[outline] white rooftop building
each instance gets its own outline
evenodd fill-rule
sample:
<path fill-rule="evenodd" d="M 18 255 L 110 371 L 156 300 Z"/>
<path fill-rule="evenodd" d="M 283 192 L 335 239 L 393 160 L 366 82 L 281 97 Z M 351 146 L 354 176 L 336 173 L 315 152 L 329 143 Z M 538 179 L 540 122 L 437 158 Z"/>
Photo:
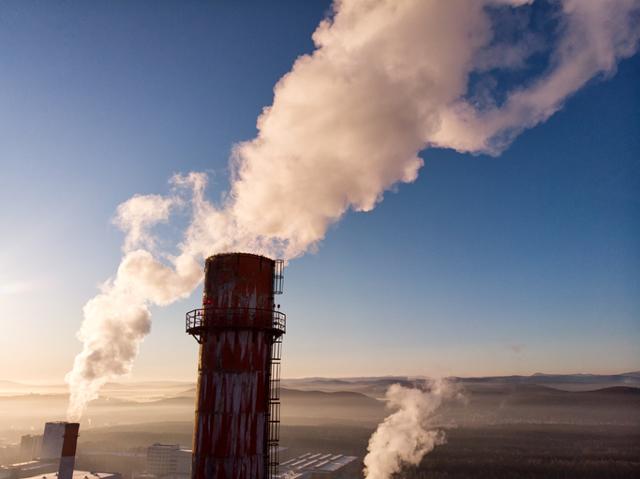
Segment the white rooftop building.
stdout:
<path fill-rule="evenodd" d="M 278 479 L 314 479 L 318 478 L 327 479 L 357 477 L 352 473 L 359 472 L 359 464 L 356 462 L 358 458 L 354 456 L 349 456 L 338 454 L 307 453 L 292 459 L 280 463 Z"/>

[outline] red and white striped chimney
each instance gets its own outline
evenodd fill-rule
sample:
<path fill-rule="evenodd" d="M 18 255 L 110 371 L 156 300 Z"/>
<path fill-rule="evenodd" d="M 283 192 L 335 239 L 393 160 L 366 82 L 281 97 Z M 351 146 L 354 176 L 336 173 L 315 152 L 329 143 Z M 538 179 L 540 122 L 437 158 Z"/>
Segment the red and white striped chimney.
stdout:
<path fill-rule="evenodd" d="M 79 423 L 57 422 L 49 422 L 45 424 L 41 455 L 41 459 L 58 461 L 58 479 L 72 479 L 74 470 L 77 441 L 79 429 Z"/>

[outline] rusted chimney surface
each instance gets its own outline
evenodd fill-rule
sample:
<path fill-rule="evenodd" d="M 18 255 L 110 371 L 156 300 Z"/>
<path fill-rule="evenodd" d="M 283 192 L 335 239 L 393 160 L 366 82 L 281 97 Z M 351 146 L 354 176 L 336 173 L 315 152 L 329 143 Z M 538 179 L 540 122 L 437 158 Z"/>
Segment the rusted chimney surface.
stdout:
<path fill-rule="evenodd" d="M 279 391 L 278 384 L 281 337 L 285 327 L 285 316 L 275 309 L 274 294 L 279 293 L 282 279 L 282 262 L 256 255 L 241 253 L 230 253 L 212 256 L 206 260 L 202 308 L 187 313 L 187 332 L 195 337 L 200 344 L 199 364 L 194 436 L 192 478 L 197 479 L 265 479 L 273 477 L 277 471 L 277 451 L 279 416 Z"/>

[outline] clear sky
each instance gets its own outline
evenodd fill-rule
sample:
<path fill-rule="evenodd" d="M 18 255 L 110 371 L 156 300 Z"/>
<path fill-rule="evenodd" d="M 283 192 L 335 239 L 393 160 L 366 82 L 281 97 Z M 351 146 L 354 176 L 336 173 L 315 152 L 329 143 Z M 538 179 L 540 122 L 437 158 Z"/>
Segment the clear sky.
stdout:
<path fill-rule="evenodd" d="M 287 268 L 282 308 L 289 316 L 284 352 L 284 377 L 400 374 L 455 375 L 527 374 L 537 372 L 623 372 L 640 368 L 640 57 L 622 60 L 614 77 L 591 82 L 545 123 L 523 133 L 500 157 L 476 156 L 431 148 L 422 154 L 425 164 L 416 182 L 401 185 L 370 213 L 350 213 L 328 233 L 316 252 L 295 260 Z M 91 2 L 3 1 L 0 10 L 0 379 L 61 382 L 81 346 L 74 336 L 82 319 L 82 306 L 114 272 L 121 255 L 122 234 L 111 223 L 117 205 L 137 193 L 167 193 L 167 179 L 176 172 L 207 171 L 213 175 L 209 194 L 215 199 L 228 185 L 228 157 L 234 143 L 254 137 L 256 117 L 273 100 L 273 86 L 299 55 L 313 50 L 311 34 L 330 7 L 326 1 L 236 2 Z M 154 307 L 152 331 L 143 344 L 132 375 L 137 379 L 195 379 L 197 343 L 184 333 L 184 312 L 198 306 L 200 289 L 189 298 L 164 308 Z"/>

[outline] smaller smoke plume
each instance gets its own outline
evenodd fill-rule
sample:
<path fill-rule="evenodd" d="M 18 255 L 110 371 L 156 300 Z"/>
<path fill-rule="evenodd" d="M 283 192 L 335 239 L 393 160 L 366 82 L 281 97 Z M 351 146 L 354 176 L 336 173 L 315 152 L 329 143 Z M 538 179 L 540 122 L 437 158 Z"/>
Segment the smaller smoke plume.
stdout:
<path fill-rule="evenodd" d="M 173 257 L 163 255 L 169 266 L 153 256 L 156 240 L 150 230 L 156 225 L 167 221 L 171 211 L 187 204 L 192 208 L 191 215 L 195 216 L 202 202 L 202 192 L 206 183 L 202 175 L 193 174 L 171 178 L 172 196 L 164 197 L 157 195 L 135 196 L 119 206 L 113 222 L 127 234 L 123 246 L 124 255 L 115 275 L 102 285 L 100 293 L 86 303 L 83 309 L 84 320 L 77 336 L 83 343 L 83 349 L 75 358 L 73 368 L 64 378 L 70 387 L 70 398 L 67 416 L 69 420 L 79 420 L 90 401 L 97 398 L 100 389 L 107 381 L 128 374 L 138 353 L 140 344 L 151 328 L 150 305 L 165 305 L 189 295 L 201 279 L 201 266 L 192 253 L 190 243 L 182 244 L 180 255 Z"/>
<path fill-rule="evenodd" d="M 386 392 L 388 407 L 397 410 L 380 424 L 369 440 L 368 453 L 364 460 L 365 468 L 364 472 L 367 479 L 389 479 L 395 473 L 399 472 L 404 465 L 418 465 L 423 457 L 436 447 L 446 441 L 445 433 L 435 427 L 432 421 L 435 411 L 447 400 L 462 397 L 459 389 L 451 383 L 444 380 L 436 380 L 428 384 L 427 390 L 415 388 L 407 388 L 397 384 L 392 385 Z"/>

